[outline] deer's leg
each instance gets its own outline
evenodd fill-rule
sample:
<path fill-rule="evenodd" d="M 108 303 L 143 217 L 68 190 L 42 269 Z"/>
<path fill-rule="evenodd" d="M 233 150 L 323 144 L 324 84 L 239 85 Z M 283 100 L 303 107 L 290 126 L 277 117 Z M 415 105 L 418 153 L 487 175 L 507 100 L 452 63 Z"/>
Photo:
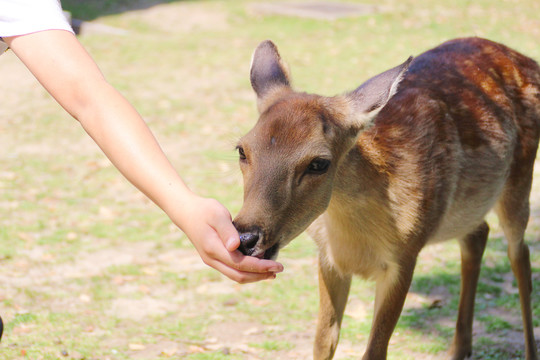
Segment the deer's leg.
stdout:
<path fill-rule="evenodd" d="M 488 225 L 484 222 L 473 232 L 460 240 L 461 254 L 461 288 L 458 315 L 453 343 L 450 352 L 453 360 L 463 360 L 472 354 L 472 329 L 476 291 L 481 265 L 482 258 L 488 237 L 489 229 Z"/>
<path fill-rule="evenodd" d="M 524 235 L 529 217 L 529 196 L 532 179 L 530 176 L 527 181 L 520 181 L 519 184 L 511 184 L 507 186 L 500 200 L 496 209 L 502 227 L 508 242 L 508 254 L 513 272 L 517 280 L 519 291 L 523 325 L 525 339 L 526 357 L 527 360 L 537 360 L 538 356 L 536 344 L 534 336 L 532 319 L 531 298 L 532 289 L 531 268 L 528 246 L 524 243 Z"/>
<path fill-rule="evenodd" d="M 317 328 L 314 346 L 314 360 L 328 360 L 333 358 L 338 342 L 341 323 L 349 292 L 351 281 L 351 275 L 340 275 L 336 270 L 326 265 L 321 259 L 319 262 L 319 283 L 320 303 Z"/>
<path fill-rule="evenodd" d="M 376 285 L 375 308 L 372 327 L 366 351 L 362 360 L 381 360 L 386 359 L 387 349 L 389 341 L 402 310 L 406 296 L 410 286 L 416 261 L 416 255 L 409 254 L 403 256 L 399 263 L 388 267 L 376 280 Z"/>

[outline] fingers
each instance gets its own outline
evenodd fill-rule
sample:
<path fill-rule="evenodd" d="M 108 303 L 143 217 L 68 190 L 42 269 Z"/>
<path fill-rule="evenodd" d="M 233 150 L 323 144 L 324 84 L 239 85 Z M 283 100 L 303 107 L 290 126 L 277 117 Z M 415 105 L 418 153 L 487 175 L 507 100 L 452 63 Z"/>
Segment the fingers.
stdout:
<path fill-rule="evenodd" d="M 267 272 L 278 273 L 283 271 L 283 265 L 277 262 L 270 260 L 259 259 L 254 257 L 249 256 L 245 256 L 238 251 L 230 252 L 230 257 L 231 261 L 228 265 L 240 271 L 245 271 L 257 273 L 265 273 Z"/>
<path fill-rule="evenodd" d="M 224 243 L 227 250 L 231 252 L 235 251 L 240 245 L 240 240 L 239 235 L 236 229 L 229 218 L 228 222 L 224 219 L 215 229 L 219 237 Z"/>
<path fill-rule="evenodd" d="M 283 266 L 276 262 L 269 260 L 263 260 L 253 257 L 245 256 L 238 251 L 230 252 L 224 247 L 220 238 L 214 232 L 213 236 L 208 237 L 204 247 L 200 251 L 203 261 L 208 265 L 219 271 L 231 279 L 239 283 L 247 283 L 276 278 L 276 273 L 283 271 Z"/>
<path fill-rule="evenodd" d="M 237 270 L 217 261 L 213 267 L 232 280 L 237 282 L 241 284 L 245 284 L 265 280 L 272 280 L 276 278 L 276 274 L 271 272 L 261 273 L 245 272 Z"/>
<path fill-rule="evenodd" d="M 209 201 L 214 201 L 213 205 L 216 210 L 212 225 L 218 236 L 223 242 L 227 250 L 231 252 L 235 250 L 240 246 L 240 242 L 239 235 L 236 229 L 232 223 L 231 215 L 226 208 L 222 206 L 219 202 L 209 199 Z"/>
<path fill-rule="evenodd" d="M 269 260 L 263 260 L 256 258 L 242 255 L 239 251 L 234 251 L 240 246 L 240 239 L 237 231 L 231 221 L 230 213 L 223 207 L 222 209 L 227 215 L 223 214 L 215 219 L 213 227 L 220 239 L 224 242 L 226 250 L 228 250 L 229 254 L 222 253 L 220 257 L 226 266 L 228 266 L 242 272 L 259 273 L 266 273 L 270 272 L 275 273 L 283 271 L 283 266 L 276 262 Z"/>
<path fill-rule="evenodd" d="M 266 260 L 244 255 L 239 251 L 229 251 L 223 244 L 220 238 L 215 234 L 212 239 L 208 238 L 203 250 L 207 257 L 215 261 L 222 263 L 226 266 L 236 270 L 240 272 L 257 273 L 263 274 L 268 273 L 275 273 L 283 271 L 283 267 L 281 264 L 271 260 Z"/>
<path fill-rule="evenodd" d="M 231 252 L 235 251 L 240 245 L 240 240 L 238 236 L 238 234 L 236 237 L 232 237 L 232 236 L 227 238 L 225 246 L 228 251 Z"/>
<path fill-rule="evenodd" d="M 276 275 L 275 272 L 268 271 L 265 267 L 262 267 L 255 262 L 250 261 L 239 264 L 238 260 L 234 261 L 232 257 L 243 256 L 237 251 L 233 253 L 226 250 L 221 244 L 220 239 L 216 239 L 215 243 L 221 245 L 221 247 L 217 247 L 210 251 L 202 252 L 201 257 L 207 265 L 219 271 L 229 278 L 237 282 L 242 284 L 271 279 L 275 279 Z M 258 259 L 252 258 L 257 261 L 263 261 Z"/>
<path fill-rule="evenodd" d="M 185 224 L 184 231 L 194 245 L 205 264 L 219 271 L 234 281 L 241 283 L 247 283 L 275 278 L 277 273 L 283 271 L 283 266 L 276 262 L 243 255 L 240 251 L 236 250 L 240 244 L 239 234 L 232 223 L 230 214 L 227 209 L 214 199 L 198 199 L 199 205 L 193 207 L 198 210 L 196 216 L 189 216 L 193 220 Z"/>
<path fill-rule="evenodd" d="M 213 240 L 209 240 L 207 244 L 209 245 L 205 250 L 207 254 L 210 257 L 218 261 L 231 268 L 241 272 L 256 273 L 264 274 L 265 273 L 275 273 L 283 271 L 283 267 L 281 264 L 271 260 L 266 260 L 244 255 L 239 251 L 230 251 L 222 245 L 221 240 L 217 237 Z"/>

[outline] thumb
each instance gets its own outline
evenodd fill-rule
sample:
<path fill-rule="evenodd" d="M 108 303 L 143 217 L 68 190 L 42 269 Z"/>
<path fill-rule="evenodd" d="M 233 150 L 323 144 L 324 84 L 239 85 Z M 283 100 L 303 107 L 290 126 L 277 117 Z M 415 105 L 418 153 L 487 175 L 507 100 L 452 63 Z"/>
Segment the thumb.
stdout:
<path fill-rule="evenodd" d="M 219 236 L 224 242 L 226 249 L 230 252 L 234 251 L 239 247 L 240 243 L 239 235 L 237 231 L 230 221 L 227 225 L 223 226 L 219 229 L 216 230 Z"/>
<path fill-rule="evenodd" d="M 226 210 L 226 215 L 220 217 L 216 222 L 214 228 L 219 237 L 223 242 L 226 248 L 230 252 L 235 251 L 240 245 L 240 240 L 239 235 L 237 231 L 232 222 L 230 214 Z"/>

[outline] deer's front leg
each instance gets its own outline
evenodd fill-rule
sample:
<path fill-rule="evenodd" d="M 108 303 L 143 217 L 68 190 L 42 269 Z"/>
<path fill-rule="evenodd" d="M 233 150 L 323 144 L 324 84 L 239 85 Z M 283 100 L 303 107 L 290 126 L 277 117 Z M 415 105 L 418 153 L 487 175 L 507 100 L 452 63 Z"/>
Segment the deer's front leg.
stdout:
<path fill-rule="evenodd" d="M 402 259 L 399 265 L 395 264 L 390 266 L 377 278 L 376 283 L 375 308 L 371 332 L 366 351 L 362 360 L 382 360 L 386 359 L 388 344 L 402 310 L 407 293 L 411 282 L 416 260 L 416 256 L 410 256 L 406 259 Z"/>
<path fill-rule="evenodd" d="M 317 329 L 314 346 L 314 360 L 328 360 L 333 358 L 338 342 L 341 323 L 349 292 L 351 281 L 351 275 L 341 275 L 334 269 L 327 265 L 321 259 L 319 262 L 319 281 L 320 303 Z"/>

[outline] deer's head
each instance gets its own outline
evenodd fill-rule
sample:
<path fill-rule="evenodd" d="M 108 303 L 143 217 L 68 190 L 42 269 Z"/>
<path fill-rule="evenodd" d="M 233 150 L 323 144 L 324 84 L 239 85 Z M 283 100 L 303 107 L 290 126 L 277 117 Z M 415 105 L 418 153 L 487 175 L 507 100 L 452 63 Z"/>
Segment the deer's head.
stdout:
<path fill-rule="evenodd" d="M 244 183 L 244 205 L 234 221 L 241 238 L 240 249 L 244 254 L 269 259 L 276 259 L 279 250 L 308 227 L 328 207 L 337 170 L 345 156 L 354 146 L 361 131 L 371 126 L 376 115 L 392 96 L 409 65 L 411 59 L 397 67 L 375 76 L 353 91 L 333 97 L 326 97 L 298 92 L 291 88 L 289 74 L 281 59 L 276 47 L 271 41 L 265 41 L 258 46 L 253 56 L 251 71 L 251 84 L 257 96 L 257 103 L 260 117 L 253 129 L 240 139 L 237 146 Z"/>

